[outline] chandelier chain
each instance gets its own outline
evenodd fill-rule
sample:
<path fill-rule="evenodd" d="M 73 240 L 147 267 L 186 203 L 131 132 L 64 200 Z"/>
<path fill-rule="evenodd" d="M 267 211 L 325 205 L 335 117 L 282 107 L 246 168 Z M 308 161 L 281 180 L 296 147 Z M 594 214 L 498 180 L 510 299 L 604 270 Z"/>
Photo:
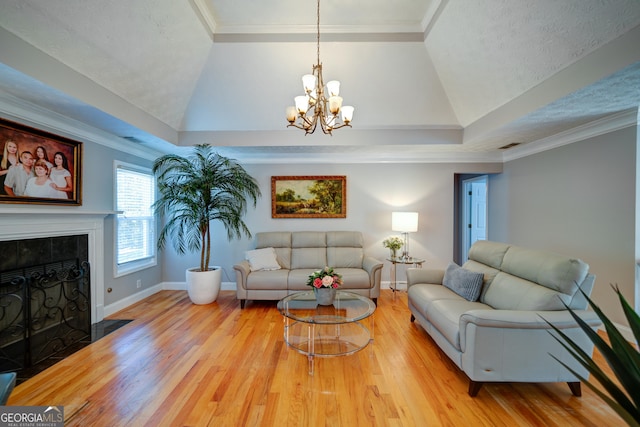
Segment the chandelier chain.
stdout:
<path fill-rule="evenodd" d="M 318 0 L 317 3 L 317 64 L 320 64 L 320 0 Z"/>

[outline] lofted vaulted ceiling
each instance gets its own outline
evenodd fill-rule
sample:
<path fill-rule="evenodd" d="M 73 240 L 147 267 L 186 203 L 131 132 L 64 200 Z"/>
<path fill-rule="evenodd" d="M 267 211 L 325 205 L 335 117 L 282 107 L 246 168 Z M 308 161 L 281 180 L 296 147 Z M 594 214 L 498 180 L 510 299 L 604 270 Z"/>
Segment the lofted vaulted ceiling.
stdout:
<path fill-rule="evenodd" d="M 4 101 L 3 117 L 21 118 L 15 111 L 41 108 L 90 125 L 150 149 L 172 151 L 201 142 L 219 146 L 221 153 L 249 161 L 501 161 L 506 154 L 498 148 L 513 143 L 522 144 L 513 150 L 534 150 L 549 137 L 598 121 L 635 115 L 640 104 L 640 0 L 320 0 L 320 53 L 325 80 L 340 79 L 344 103 L 356 106 L 352 129 L 336 130 L 332 136 L 286 128 L 285 109 L 302 90 L 301 75 L 309 73 L 316 58 L 316 2 L 312 0 L 1 0 L 0 5 L 0 100 Z"/>

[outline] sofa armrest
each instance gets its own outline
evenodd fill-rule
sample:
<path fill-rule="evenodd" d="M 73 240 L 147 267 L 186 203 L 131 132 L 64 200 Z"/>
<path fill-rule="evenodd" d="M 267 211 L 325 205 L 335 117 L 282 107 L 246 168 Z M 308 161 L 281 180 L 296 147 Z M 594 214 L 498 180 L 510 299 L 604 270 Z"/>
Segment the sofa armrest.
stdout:
<path fill-rule="evenodd" d="M 469 323 L 484 327 L 522 329 L 552 329 L 546 321 L 550 322 L 559 329 L 575 328 L 579 327 L 571 315 L 567 310 L 553 311 L 535 311 L 513 310 L 491 310 L 480 309 L 467 311 L 460 318 L 460 325 L 461 331 L 465 329 Z M 573 311 L 588 324 L 593 327 L 599 327 L 602 323 L 595 312 L 586 310 L 577 310 Z"/>
<path fill-rule="evenodd" d="M 365 256 L 362 265 L 364 270 L 368 273 L 370 280 L 370 284 L 371 288 L 379 293 L 381 277 L 381 272 L 383 267 L 383 263 L 374 258 L 369 256 Z"/>
<path fill-rule="evenodd" d="M 363 260 L 363 269 L 371 276 L 369 277 L 373 276 L 375 271 L 381 269 L 382 269 L 383 265 L 381 262 L 374 258 L 369 256 L 365 256 Z"/>
<path fill-rule="evenodd" d="M 576 382 L 580 379 L 553 358 L 557 358 L 581 376 L 589 376 L 587 372 L 556 339 L 557 333 L 546 323 L 544 318 L 560 329 L 590 356 L 593 352 L 593 344 L 585 333 L 566 310 L 552 311 L 530 311 L 477 309 L 468 311 L 461 316 L 459 326 L 460 352 L 459 366 L 474 382 Z M 575 312 L 594 329 L 601 323 L 594 312 L 585 310 Z"/>
<path fill-rule="evenodd" d="M 250 272 L 250 265 L 247 260 L 243 260 L 232 267 L 236 272 L 236 287 L 239 291 L 241 289 L 246 290 L 247 279 Z"/>
<path fill-rule="evenodd" d="M 444 276 L 444 270 L 440 269 L 433 269 L 411 268 L 406 269 L 407 279 L 407 287 L 420 283 L 431 284 L 441 284 Z"/>

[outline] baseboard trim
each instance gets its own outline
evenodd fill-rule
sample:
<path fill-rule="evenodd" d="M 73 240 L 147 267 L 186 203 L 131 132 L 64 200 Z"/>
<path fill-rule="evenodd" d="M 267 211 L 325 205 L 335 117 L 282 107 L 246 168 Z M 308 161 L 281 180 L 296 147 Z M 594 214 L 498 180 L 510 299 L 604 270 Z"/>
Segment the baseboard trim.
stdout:
<path fill-rule="evenodd" d="M 118 301 L 108 305 L 104 306 L 104 316 L 107 317 L 112 315 L 162 290 L 162 284 L 157 284 L 159 285 L 152 286 Z"/>
<path fill-rule="evenodd" d="M 186 291 L 186 282 L 161 282 L 161 283 L 143 290 L 104 307 L 104 317 L 110 316 L 154 294 L 163 290 L 181 290 Z M 221 290 L 236 290 L 236 286 L 235 282 L 221 282 Z"/>

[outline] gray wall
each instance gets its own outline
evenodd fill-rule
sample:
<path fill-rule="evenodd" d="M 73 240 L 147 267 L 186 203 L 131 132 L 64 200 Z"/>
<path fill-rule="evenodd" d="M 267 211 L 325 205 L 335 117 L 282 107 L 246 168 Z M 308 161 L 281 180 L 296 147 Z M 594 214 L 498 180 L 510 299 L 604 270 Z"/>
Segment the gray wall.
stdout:
<path fill-rule="evenodd" d="M 638 134 L 635 127 L 621 130 L 502 164 L 249 164 L 244 166 L 259 182 L 263 195 L 256 208 L 247 212 L 246 221 L 252 232 L 275 230 L 361 230 L 365 237 L 366 252 L 382 260 L 389 254 L 381 244 L 382 240 L 393 233 L 390 228 L 391 212 L 395 210 L 414 210 L 420 213 L 419 232 L 411 234 L 411 254 L 428 259 L 425 267 L 444 267 L 454 256 L 454 174 L 492 173 L 489 184 L 489 239 L 550 250 L 585 259 L 597 277 L 593 297 L 617 322 L 625 323 L 608 283 L 617 283 L 631 302 L 635 299 L 635 266 L 637 241 L 636 234 L 636 167 Z M 347 219 L 271 219 L 270 180 L 272 175 L 347 175 Z M 113 253 L 114 249 L 113 216 L 105 219 L 105 289 L 112 288 L 104 297 L 106 306 L 124 299 L 144 289 L 163 282 L 184 282 L 184 269 L 198 264 L 198 254 L 179 256 L 169 248 L 159 256 L 159 266 L 118 278 L 113 277 Z M 90 211 L 109 211 L 113 209 L 113 160 L 118 160 L 144 166 L 151 166 L 150 156 L 134 155 L 126 148 L 112 148 L 84 140 L 83 207 L 74 209 Z M 212 224 L 216 241 L 213 247 L 213 263 L 223 267 L 223 282 L 236 282 L 232 265 L 244 257 L 244 251 L 253 247 L 253 238 L 229 242 L 219 224 Z M 382 280 L 389 280 L 389 264 L 385 263 Z M 136 289 L 136 280 L 142 280 L 142 289 Z"/>
<path fill-rule="evenodd" d="M 631 127 L 505 163 L 503 173 L 489 178 L 489 239 L 535 248 L 545 249 L 580 258 L 590 264 L 590 269 L 596 276 L 596 284 L 592 295 L 598 305 L 618 323 L 626 324 L 615 295 L 608 284 L 617 284 L 632 306 L 635 298 L 636 202 L 636 167 L 637 127 Z"/>
<path fill-rule="evenodd" d="M 114 196 L 114 161 L 116 160 L 150 168 L 153 160 L 146 159 L 118 150 L 94 143 L 89 142 L 84 144 L 85 148 L 83 180 L 84 184 L 83 193 L 83 209 L 111 211 L 115 209 Z M 114 215 L 110 215 L 105 218 L 104 229 L 104 253 L 105 257 L 104 276 L 104 285 L 105 289 L 104 302 L 106 306 L 162 282 L 162 270 L 159 256 L 157 266 L 116 278 L 114 276 L 114 252 L 115 248 Z M 137 279 L 141 280 L 141 288 L 136 287 Z M 110 287 L 113 292 L 106 292 Z"/>
<path fill-rule="evenodd" d="M 383 261 L 390 252 L 382 246 L 382 240 L 397 233 L 391 231 L 391 212 L 395 210 L 419 211 L 419 232 L 410 234 L 411 255 L 428 259 L 424 267 L 444 267 L 453 257 L 454 189 L 454 173 L 494 173 L 502 171 L 502 165 L 498 164 L 311 164 L 305 165 L 277 164 L 259 165 L 244 165 L 248 172 L 258 180 L 263 194 L 256 209 L 251 209 L 246 217 L 246 222 L 252 232 L 279 230 L 356 230 L 363 231 L 367 253 Z M 343 219 L 271 219 L 271 179 L 272 175 L 347 175 L 347 217 Z M 223 267 L 223 281 L 236 282 L 232 265 L 244 258 L 244 251 L 254 247 L 253 238 L 227 242 L 226 234 L 219 224 L 213 224 L 213 231 L 217 237 L 212 249 L 212 264 Z M 198 254 L 178 256 L 170 249 L 166 249 L 163 261 L 163 278 L 170 282 L 184 282 L 184 269 L 198 265 Z M 383 271 L 383 281 L 389 281 L 389 264 L 385 263 Z M 398 269 L 398 278 L 403 277 L 403 272 Z"/>

